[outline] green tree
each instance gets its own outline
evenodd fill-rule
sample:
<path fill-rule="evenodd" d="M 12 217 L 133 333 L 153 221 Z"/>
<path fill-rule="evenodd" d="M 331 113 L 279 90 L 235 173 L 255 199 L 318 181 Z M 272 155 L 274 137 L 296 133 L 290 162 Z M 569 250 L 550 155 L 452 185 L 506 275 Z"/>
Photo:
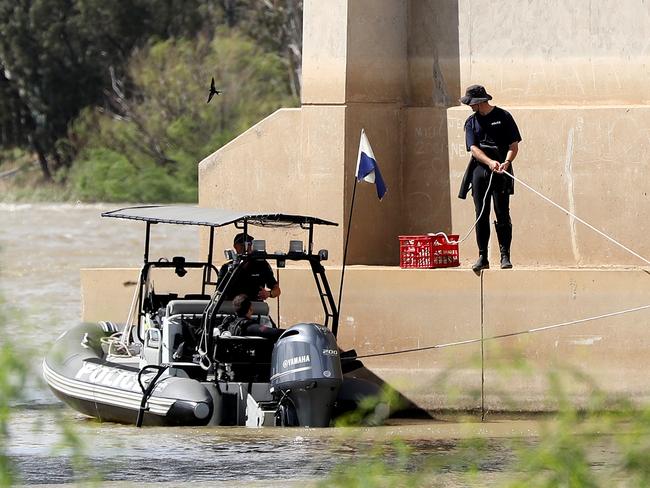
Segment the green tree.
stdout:
<path fill-rule="evenodd" d="M 250 39 L 236 32 L 221 30 L 211 42 L 200 36 L 194 40 L 163 40 L 133 54 L 125 80 L 114 76 L 109 108 L 86 110 L 73 127 L 74 138 L 71 142 L 80 155 L 74 166 L 71 177 L 79 197 L 86 200 L 173 201 L 196 201 L 197 162 L 279 107 L 296 105 L 298 100 L 287 93 L 284 63 L 277 54 L 266 52 Z M 210 80 L 213 76 L 219 89 L 225 92 L 206 105 Z M 129 93 L 124 87 L 131 83 Z"/>
<path fill-rule="evenodd" d="M 0 82 L 0 124 L 7 135 L 1 142 L 9 142 L 34 151 L 38 156 L 44 178 L 51 179 L 53 170 L 70 165 L 72 157 L 58 141 L 66 135 L 69 124 L 85 106 L 102 105 L 105 92 L 111 85 L 110 67 L 120 74 L 135 47 L 142 45 L 151 37 L 163 38 L 193 34 L 201 24 L 198 0 L 117 0 L 109 3 L 97 0 L 0 0 L 0 66 L 3 72 Z M 14 135 L 18 130 L 23 134 L 19 137 Z"/>
<path fill-rule="evenodd" d="M 276 53 L 280 56 L 285 66 L 289 90 L 293 96 L 300 97 L 301 89 L 303 0 L 219 0 L 217 9 L 211 10 L 230 27 L 236 27 L 253 39 L 265 50 Z"/>
<path fill-rule="evenodd" d="M 303 4 L 303 0 L 263 0 L 259 8 L 251 8 L 247 10 L 247 17 L 243 27 L 244 31 L 269 51 L 278 53 L 284 61 L 291 93 L 300 98 L 301 87 Z"/>

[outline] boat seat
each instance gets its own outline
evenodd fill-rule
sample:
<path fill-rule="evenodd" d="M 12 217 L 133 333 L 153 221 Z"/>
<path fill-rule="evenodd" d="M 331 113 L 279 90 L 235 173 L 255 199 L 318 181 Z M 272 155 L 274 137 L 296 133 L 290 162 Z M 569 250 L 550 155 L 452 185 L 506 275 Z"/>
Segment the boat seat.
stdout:
<path fill-rule="evenodd" d="M 174 315 L 188 315 L 193 314 L 195 315 L 203 313 L 209 303 L 209 300 L 172 300 L 167 304 L 166 311 L 166 316 L 170 317 Z"/>
<path fill-rule="evenodd" d="M 167 304 L 166 311 L 166 316 L 169 317 L 175 315 L 188 315 L 193 314 L 197 315 L 203 313 L 211 300 L 172 300 Z M 267 303 L 262 301 L 252 301 L 253 315 L 269 315 L 269 307 Z M 225 301 L 220 305 L 219 313 L 227 315 L 236 313 L 232 301 Z"/>

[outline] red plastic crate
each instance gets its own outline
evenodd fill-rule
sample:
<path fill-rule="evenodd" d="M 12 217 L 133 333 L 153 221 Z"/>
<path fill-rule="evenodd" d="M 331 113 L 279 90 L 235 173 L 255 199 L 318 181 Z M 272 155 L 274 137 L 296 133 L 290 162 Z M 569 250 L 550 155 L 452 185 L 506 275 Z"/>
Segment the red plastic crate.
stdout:
<path fill-rule="evenodd" d="M 458 244 L 451 244 L 446 241 L 444 236 L 440 235 L 418 235 L 414 236 L 399 236 L 400 246 L 400 268 L 421 268 L 425 269 L 451 267 L 459 266 L 459 257 Z M 450 234 L 448 237 L 450 241 L 458 241 L 459 235 Z"/>

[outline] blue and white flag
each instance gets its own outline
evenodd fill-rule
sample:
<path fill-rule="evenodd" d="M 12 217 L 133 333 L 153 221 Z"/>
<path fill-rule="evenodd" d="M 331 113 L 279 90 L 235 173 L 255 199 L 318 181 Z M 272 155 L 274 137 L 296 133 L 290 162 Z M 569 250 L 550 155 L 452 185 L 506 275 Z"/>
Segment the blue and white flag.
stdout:
<path fill-rule="evenodd" d="M 381 200 L 384 196 L 387 190 L 386 186 L 381 175 L 380 170 L 369 142 L 364 130 L 362 128 L 356 170 L 356 175 L 357 181 L 364 181 L 375 184 L 378 198 Z"/>

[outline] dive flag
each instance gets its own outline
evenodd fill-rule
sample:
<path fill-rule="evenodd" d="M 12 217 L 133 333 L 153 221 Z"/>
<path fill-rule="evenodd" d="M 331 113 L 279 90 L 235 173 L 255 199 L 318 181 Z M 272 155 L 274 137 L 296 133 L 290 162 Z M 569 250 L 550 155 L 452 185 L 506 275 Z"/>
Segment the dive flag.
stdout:
<path fill-rule="evenodd" d="M 361 134 L 356 171 L 357 182 L 363 180 L 367 182 L 375 184 L 378 198 L 381 200 L 384 196 L 387 190 L 386 186 L 381 175 L 380 170 L 373 153 L 372 149 L 368 140 L 364 129 L 362 129 Z"/>

